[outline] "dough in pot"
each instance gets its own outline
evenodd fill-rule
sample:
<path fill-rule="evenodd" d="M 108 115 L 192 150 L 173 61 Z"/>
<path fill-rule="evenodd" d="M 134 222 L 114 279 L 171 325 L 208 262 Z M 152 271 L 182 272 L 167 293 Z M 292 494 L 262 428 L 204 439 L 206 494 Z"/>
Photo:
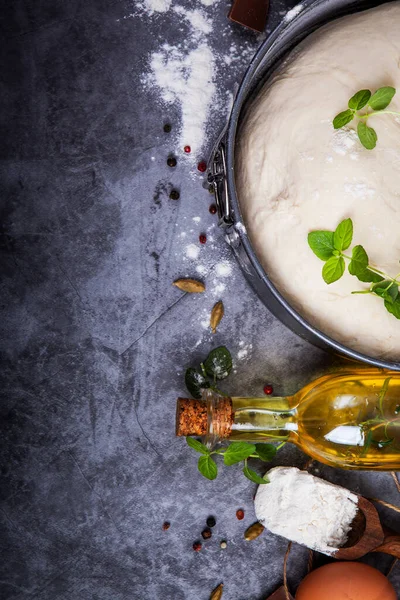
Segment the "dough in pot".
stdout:
<path fill-rule="evenodd" d="M 347 108 L 347 101 L 356 91 L 390 85 L 398 90 L 389 108 L 400 113 L 400 2 L 395 1 L 373 9 L 337 20 L 308 37 L 288 59 L 277 74 L 264 87 L 248 110 L 239 133 L 236 162 L 238 195 L 245 222 L 255 250 L 269 277 L 284 296 L 308 321 L 325 333 L 349 347 L 371 356 L 400 360 L 400 321 L 386 311 L 382 299 L 369 295 L 352 295 L 351 291 L 368 289 L 368 284 L 361 283 L 347 271 L 339 281 L 326 285 L 321 276 L 323 262 L 314 255 L 306 242 L 309 231 L 321 229 L 334 230 L 340 221 L 350 216 L 354 225 L 353 245 L 360 244 L 367 250 L 371 263 L 392 276 L 400 273 L 400 118 L 392 115 L 372 116 L 367 123 L 377 131 L 378 141 L 375 150 L 365 150 L 354 132 L 355 120 L 346 128 L 334 131 L 332 124 L 334 116 Z"/>

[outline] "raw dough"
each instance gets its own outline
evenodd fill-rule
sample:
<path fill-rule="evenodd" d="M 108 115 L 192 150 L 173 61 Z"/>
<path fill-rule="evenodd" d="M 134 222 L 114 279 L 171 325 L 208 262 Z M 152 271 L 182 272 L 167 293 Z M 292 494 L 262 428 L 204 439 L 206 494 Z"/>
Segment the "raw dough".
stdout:
<path fill-rule="evenodd" d="M 351 216 L 354 224 L 353 244 L 363 244 L 372 263 L 394 277 L 400 270 L 400 118 L 389 115 L 371 117 L 368 124 L 377 130 L 378 140 L 375 150 L 364 150 L 351 127 L 335 131 L 332 126 L 332 118 L 347 107 L 348 100 L 358 89 L 375 89 L 389 84 L 398 90 L 390 106 L 391 110 L 400 111 L 400 2 L 396 1 L 365 12 L 340 19 L 312 34 L 289 58 L 278 74 L 265 86 L 248 111 L 240 133 L 236 163 L 239 199 L 248 230 L 257 254 L 270 278 L 285 297 L 310 323 L 347 346 L 371 356 L 400 360 L 400 321 L 386 311 L 380 298 L 369 295 L 352 295 L 351 291 L 369 287 L 346 272 L 342 279 L 328 286 L 321 277 L 322 262 L 312 252 L 307 243 L 308 231 L 320 229 L 334 230 L 341 220 Z"/>

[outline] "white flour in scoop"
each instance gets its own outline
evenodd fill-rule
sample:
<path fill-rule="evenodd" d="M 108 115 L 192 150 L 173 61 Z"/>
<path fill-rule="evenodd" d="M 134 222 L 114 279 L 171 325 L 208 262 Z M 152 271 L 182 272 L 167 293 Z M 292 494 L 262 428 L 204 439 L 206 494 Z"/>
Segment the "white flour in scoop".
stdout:
<path fill-rule="evenodd" d="M 352 522 L 358 510 L 358 497 L 346 489 L 332 484 L 313 476 L 306 471 L 302 471 L 293 467 L 277 467 L 272 469 L 267 473 L 270 483 L 258 487 L 255 499 L 255 511 L 258 520 L 271 532 L 328 555 L 334 555 L 336 551 L 346 543 Z"/>

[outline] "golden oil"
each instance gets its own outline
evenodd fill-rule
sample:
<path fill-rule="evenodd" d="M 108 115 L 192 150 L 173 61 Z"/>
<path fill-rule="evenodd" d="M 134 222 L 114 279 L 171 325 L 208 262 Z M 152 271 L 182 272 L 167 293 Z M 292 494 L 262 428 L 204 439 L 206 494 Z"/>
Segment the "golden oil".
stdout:
<path fill-rule="evenodd" d="M 267 442 L 279 440 L 293 442 L 307 454 L 319 461 L 332 466 L 351 469 L 400 470 L 400 373 L 371 369 L 360 369 L 355 371 L 323 376 L 309 384 L 293 396 L 285 398 L 278 397 L 254 398 L 232 397 L 233 419 L 228 440 L 237 441 Z"/>

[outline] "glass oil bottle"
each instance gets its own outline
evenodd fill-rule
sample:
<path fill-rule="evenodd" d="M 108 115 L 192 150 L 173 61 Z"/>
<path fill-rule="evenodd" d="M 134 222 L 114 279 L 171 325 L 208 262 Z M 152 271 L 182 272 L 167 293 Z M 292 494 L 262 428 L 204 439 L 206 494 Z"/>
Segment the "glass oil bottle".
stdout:
<path fill-rule="evenodd" d="M 395 471 L 400 469 L 400 373 L 373 369 L 360 369 L 321 377 L 290 397 L 266 397 L 258 398 L 238 397 L 226 398 L 209 389 L 204 390 L 202 400 L 178 399 L 177 410 L 177 435 L 204 435 L 209 445 L 224 441 L 273 442 L 285 441 L 294 443 L 312 458 L 329 465 L 347 469 L 369 469 Z"/>

